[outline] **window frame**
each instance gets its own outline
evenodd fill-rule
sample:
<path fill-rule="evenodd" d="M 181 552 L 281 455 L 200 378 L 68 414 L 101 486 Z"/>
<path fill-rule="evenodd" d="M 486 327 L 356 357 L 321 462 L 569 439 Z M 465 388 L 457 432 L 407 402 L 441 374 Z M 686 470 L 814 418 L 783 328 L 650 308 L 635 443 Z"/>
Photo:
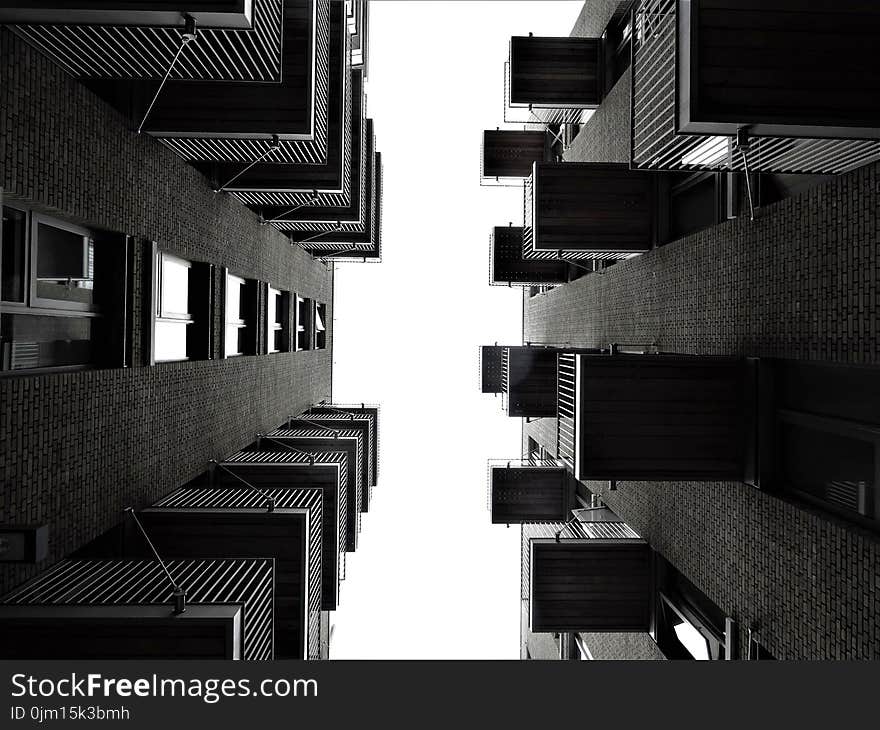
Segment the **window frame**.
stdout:
<path fill-rule="evenodd" d="M 186 326 L 194 325 L 195 319 L 192 313 L 168 312 L 163 311 L 163 294 L 162 289 L 164 268 L 162 264 L 166 261 L 184 265 L 187 269 L 187 301 L 189 301 L 190 291 L 190 283 L 189 278 L 194 262 L 163 249 L 157 249 L 153 258 L 154 269 L 153 284 L 152 329 L 151 364 L 170 362 L 182 362 L 192 359 L 188 353 Z M 160 358 L 156 356 L 157 329 L 156 323 L 183 325 L 184 335 L 184 357 Z"/>
<path fill-rule="evenodd" d="M 37 294 L 37 263 L 39 259 L 39 226 L 44 225 L 62 230 L 83 237 L 84 247 L 91 243 L 93 251 L 96 243 L 94 231 L 35 211 L 31 211 L 28 240 L 26 246 L 29 250 L 27 257 L 28 301 L 30 308 L 34 309 L 61 310 L 80 313 L 100 314 L 100 308 L 95 304 L 89 304 L 42 297 Z M 94 275 L 91 280 L 94 288 Z"/>
<path fill-rule="evenodd" d="M 224 276 L 223 319 L 223 358 L 239 357 L 246 354 L 240 344 L 241 331 L 246 330 L 249 324 L 247 320 L 242 317 L 241 307 L 246 300 L 247 279 L 232 273 L 225 268 Z M 230 280 L 234 280 L 240 288 L 238 302 L 238 318 L 233 320 L 229 318 L 230 290 Z M 237 333 L 235 345 L 236 352 L 229 352 L 229 329 L 234 327 Z"/>
<path fill-rule="evenodd" d="M 296 324 L 294 338 L 295 352 L 308 351 L 313 349 L 312 340 L 312 326 L 308 321 L 312 311 L 312 300 L 295 293 L 295 320 Z M 300 347 L 300 334 L 303 334 L 305 338 L 305 343 Z M 305 310 L 305 321 L 302 320 L 301 313 Z"/>
<path fill-rule="evenodd" d="M 271 283 L 266 283 L 266 290 L 265 321 L 266 354 L 276 354 L 290 351 L 290 341 L 289 314 L 290 300 L 290 292 L 279 288 L 273 287 Z M 275 296 L 276 298 L 274 319 L 270 317 L 270 303 Z M 275 335 L 281 332 L 281 348 L 275 348 Z"/>
<path fill-rule="evenodd" d="M 312 311 L 312 337 L 313 349 L 318 350 L 323 350 L 327 349 L 327 319 L 326 314 L 327 310 L 327 306 L 325 302 L 320 302 L 313 299 Z M 319 336 L 323 335 L 323 344 L 319 344 Z M 322 328 L 319 330 L 318 325 L 320 320 Z M 323 314 L 320 312 L 323 308 Z"/>

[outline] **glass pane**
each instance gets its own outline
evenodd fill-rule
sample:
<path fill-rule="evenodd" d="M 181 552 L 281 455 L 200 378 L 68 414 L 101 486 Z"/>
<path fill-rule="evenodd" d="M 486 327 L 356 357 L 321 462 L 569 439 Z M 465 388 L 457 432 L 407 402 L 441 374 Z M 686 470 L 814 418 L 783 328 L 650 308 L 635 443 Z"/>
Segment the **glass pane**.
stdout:
<path fill-rule="evenodd" d="M 186 333 L 187 321 L 155 321 L 155 361 L 186 360 Z"/>
<path fill-rule="evenodd" d="M 39 223 L 37 229 L 36 291 L 38 297 L 88 305 L 93 304 L 94 262 L 93 242 L 86 236 L 44 223 Z"/>
<path fill-rule="evenodd" d="M 267 340 L 270 344 L 270 350 L 275 351 L 273 334 L 274 326 L 277 321 L 278 305 L 278 291 L 270 287 L 268 290 L 266 323 L 267 331 Z"/>
<path fill-rule="evenodd" d="M 227 357 L 233 356 L 241 354 L 240 343 L 240 334 L 244 329 L 234 324 L 225 326 L 224 350 L 226 358 Z"/>
<path fill-rule="evenodd" d="M 226 290 L 225 319 L 227 323 L 241 322 L 241 297 L 244 280 L 238 277 L 231 275 L 227 275 Z"/>
<path fill-rule="evenodd" d="M 93 333 L 92 328 L 95 320 L 77 317 L 36 316 L 28 314 L 3 314 L 1 327 L 4 332 L 4 358 L 0 359 L 3 369 L 19 370 L 35 368 L 91 364 L 93 355 L 92 341 Z"/>
<path fill-rule="evenodd" d="M 25 266 L 26 214 L 21 211 L 4 207 L 2 211 L 2 265 L 2 283 L 0 289 L 3 301 L 18 302 L 24 302 L 25 288 Z"/>
<path fill-rule="evenodd" d="M 707 641 L 699 631 L 693 626 L 689 622 L 681 621 L 674 626 L 674 631 L 677 638 L 694 659 L 699 660 L 709 660 L 710 658 Z"/>
<path fill-rule="evenodd" d="M 160 315 L 165 316 L 187 316 L 189 312 L 188 296 L 189 274 L 189 263 L 185 261 L 161 254 L 161 269 Z"/>
<path fill-rule="evenodd" d="M 324 319 L 324 308 L 323 304 L 316 307 L 316 321 L 315 326 L 317 331 L 322 332 L 325 330 Z"/>

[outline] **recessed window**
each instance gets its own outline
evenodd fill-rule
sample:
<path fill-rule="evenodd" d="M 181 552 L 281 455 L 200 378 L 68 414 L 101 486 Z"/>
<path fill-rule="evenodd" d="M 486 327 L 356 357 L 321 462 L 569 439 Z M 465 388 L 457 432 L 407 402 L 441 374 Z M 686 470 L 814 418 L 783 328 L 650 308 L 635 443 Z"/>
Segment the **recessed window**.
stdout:
<path fill-rule="evenodd" d="M 35 230 L 33 247 L 35 274 L 33 285 L 33 301 L 41 306 L 90 311 L 95 306 L 94 293 L 95 244 L 88 231 L 72 226 L 65 226 L 49 221 L 41 216 L 35 216 Z"/>
<path fill-rule="evenodd" d="M 296 350 L 299 351 L 311 349 L 311 344 L 310 337 L 312 328 L 311 324 L 312 300 L 297 296 L 296 299 Z"/>
<path fill-rule="evenodd" d="M 224 357 L 232 357 L 242 355 L 253 355 L 257 353 L 257 332 L 258 284 L 255 280 L 245 279 L 227 272 L 225 278 Z"/>
<path fill-rule="evenodd" d="M 326 304 L 317 302 L 315 304 L 314 331 L 314 335 L 315 349 L 326 349 Z"/>
<path fill-rule="evenodd" d="M 236 356 L 244 353 L 244 341 L 247 325 L 242 307 L 245 299 L 245 280 L 227 273 L 226 282 L 225 319 L 225 349 L 224 353 L 226 357 Z"/>
<path fill-rule="evenodd" d="M 187 360 L 187 327 L 193 325 L 193 317 L 189 307 L 189 282 L 191 263 L 187 261 L 159 251 L 157 261 L 157 285 L 154 356 L 156 361 Z"/>
<path fill-rule="evenodd" d="M 11 371 L 47 368 L 100 365 L 112 367 L 124 364 L 127 350 L 126 311 L 129 281 L 129 246 L 127 237 L 103 231 L 94 231 L 14 205 L 2 206 L 2 226 L 0 240 L 0 370 Z"/>
<path fill-rule="evenodd" d="M 289 294 L 269 286 L 267 290 L 266 310 L 267 348 L 268 353 L 286 352 L 289 348 L 288 323 Z"/>

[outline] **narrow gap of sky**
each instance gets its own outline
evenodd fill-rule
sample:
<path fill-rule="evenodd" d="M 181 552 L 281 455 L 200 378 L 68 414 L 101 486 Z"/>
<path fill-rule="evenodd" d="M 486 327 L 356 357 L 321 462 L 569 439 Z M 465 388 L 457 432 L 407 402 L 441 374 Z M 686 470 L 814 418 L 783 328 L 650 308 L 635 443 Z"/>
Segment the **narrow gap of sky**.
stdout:
<path fill-rule="evenodd" d="M 568 35 L 583 2 L 374 2 L 370 3 L 368 115 L 373 118 L 384 167 L 382 264 L 337 264 L 334 322 L 334 398 L 339 402 L 380 402 L 380 477 L 363 528 L 358 553 L 350 555 L 331 647 L 332 658 L 518 658 L 520 609 L 519 529 L 491 525 L 487 502 L 487 458 L 519 458 L 522 423 L 503 414 L 500 400 L 479 392 L 478 345 L 521 341 L 521 290 L 489 286 L 489 232 L 494 225 L 522 224 L 522 193 L 520 189 L 479 187 L 481 131 L 503 126 L 503 67 L 511 35 Z"/>

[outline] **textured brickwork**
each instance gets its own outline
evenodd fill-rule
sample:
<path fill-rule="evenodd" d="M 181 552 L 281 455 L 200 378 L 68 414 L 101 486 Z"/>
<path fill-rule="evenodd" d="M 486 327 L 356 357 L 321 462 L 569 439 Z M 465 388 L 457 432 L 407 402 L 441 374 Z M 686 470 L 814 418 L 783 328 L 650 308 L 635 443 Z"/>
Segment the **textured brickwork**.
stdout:
<path fill-rule="evenodd" d="M 567 161 L 580 161 L 629 163 L 630 158 L 630 131 L 631 126 L 630 101 L 632 77 L 631 71 L 627 69 L 622 75 L 598 108 L 583 126 L 562 157 Z"/>
<path fill-rule="evenodd" d="M 143 256 L 137 255 L 134 282 L 133 368 L 0 378 L 0 523 L 49 523 L 51 563 L 113 525 L 126 505 L 145 506 L 201 472 L 209 459 L 226 456 L 251 442 L 256 432 L 278 426 L 287 416 L 330 394 L 332 331 L 325 350 L 144 366 L 142 308 L 145 302 Z M 133 236 L 142 252 L 149 240 L 186 258 L 217 264 L 215 286 L 221 291 L 220 267 L 328 303 L 327 322 L 332 323 L 332 271 L 314 260 L 227 195 L 215 194 L 196 171 L 152 138 L 133 134 L 128 122 L 10 32 L 0 28 L 0 185 L 6 193 L 66 219 Z M 0 595 L 35 572 L 34 567 L 0 567 Z M 216 357 L 220 352 L 222 310 L 215 308 Z"/>
<path fill-rule="evenodd" d="M 571 37 L 600 37 L 611 19 L 629 4 L 624 0 L 587 0 L 584 5 L 570 33 Z"/>
<path fill-rule="evenodd" d="M 582 637 L 594 660 L 664 660 L 665 657 L 656 644 L 647 634 L 633 633 L 583 633 Z"/>
<path fill-rule="evenodd" d="M 877 208 L 880 201 L 880 166 L 868 166 L 764 209 L 756 222 L 742 218 L 717 226 L 525 301 L 524 339 L 586 346 L 653 342 L 666 352 L 777 357 L 880 366 L 880 270 Z M 746 651 L 744 627 L 754 620 L 761 624 L 761 641 L 774 656 L 785 659 L 880 658 L 880 545 L 875 535 L 738 483 L 619 483 L 617 491 L 609 492 L 606 483 L 589 483 L 611 507 L 739 624 L 741 655 Z M 555 451 L 555 422 L 544 420 L 526 425 L 525 434 Z"/>

